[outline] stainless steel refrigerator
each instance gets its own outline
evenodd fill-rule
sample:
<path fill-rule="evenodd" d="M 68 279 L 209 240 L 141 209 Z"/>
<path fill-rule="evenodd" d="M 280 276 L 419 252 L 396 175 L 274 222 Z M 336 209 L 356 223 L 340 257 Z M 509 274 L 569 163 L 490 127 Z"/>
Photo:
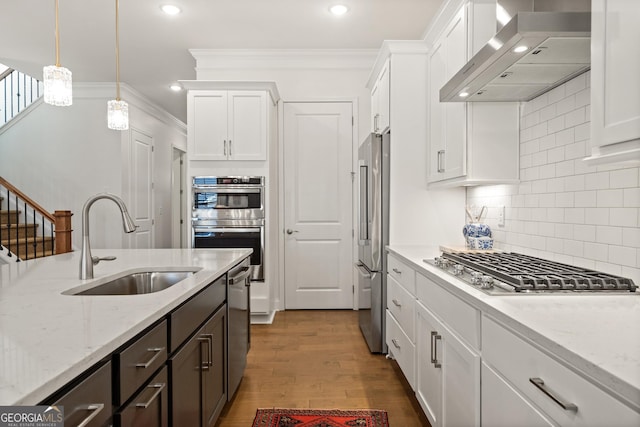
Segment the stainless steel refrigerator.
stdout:
<path fill-rule="evenodd" d="M 378 353 L 387 353 L 387 347 L 385 341 L 386 273 L 385 247 L 389 239 L 389 169 L 390 133 L 380 135 L 371 133 L 359 148 L 359 161 L 358 256 L 357 262 L 359 293 L 359 325 L 371 352 Z"/>

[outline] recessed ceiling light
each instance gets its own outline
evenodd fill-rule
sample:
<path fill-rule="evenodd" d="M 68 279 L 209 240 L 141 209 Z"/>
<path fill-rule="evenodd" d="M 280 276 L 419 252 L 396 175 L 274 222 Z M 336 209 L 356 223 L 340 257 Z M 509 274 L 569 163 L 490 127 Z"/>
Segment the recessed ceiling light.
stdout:
<path fill-rule="evenodd" d="M 346 5 L 338 4 L 333 6 L 329 9 L 331 13 L 337 16 L 339 16 L 343 15 L 349 11 L 349 9 Z"/>
<path fill-rule="evenodd" d="M 465 91 L 459 93 L 459 97 L 460 97 L 464 98 L 469 96 L 469 93 Z"/>
<path fill-rule="evenodd" d="M 521 53 L 526 51 L 529 50 L 529 47 L 524 45 L 520 45 L 522 46 L 518 46 L 512 50 L 516 53 Z"/>
<path fill-rule="evenodd" d="M 181 11 L 181 9 L 175 5 L 167 4 L 168 5 L 163 5 L 161 8 L 163 12 L 169 15 L 176 15 L 180 13 Z"/>
<path fill-rule="evenodd" d="M 176 83 L 170 86 L 170 89 L 176 92 L 178 92 L 182 90 L 182 86 Z"/>

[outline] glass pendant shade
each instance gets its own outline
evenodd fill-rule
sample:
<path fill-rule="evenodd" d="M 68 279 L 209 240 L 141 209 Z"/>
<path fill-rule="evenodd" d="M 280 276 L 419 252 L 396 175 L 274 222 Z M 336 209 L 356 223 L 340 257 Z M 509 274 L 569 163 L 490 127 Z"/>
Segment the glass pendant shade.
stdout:
<path fill-rule="evenodd" d="M 66 68 L 53 65 L 43 67 L 44 98 L 44 102 L 56 106 L 68 106 L 72 105 L 72 74 L 70 70 Z"/>
<path fill-rule="evenodd" d="M 108 128 L 115 130 L 127 130 L 129 126 L 128 109 L 128 105 L 126 101 L 120 100 L 109 100 L 108 103 Z"/>

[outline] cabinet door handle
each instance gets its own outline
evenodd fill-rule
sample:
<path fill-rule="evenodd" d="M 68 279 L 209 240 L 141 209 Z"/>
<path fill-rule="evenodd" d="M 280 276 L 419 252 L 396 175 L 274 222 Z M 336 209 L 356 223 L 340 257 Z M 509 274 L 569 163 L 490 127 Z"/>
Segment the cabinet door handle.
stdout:
<path fill-rule="evenodd" d="M 212 340 L 209 338 L 213 336 L 210 334 L 203 334 L 197 339 L 200 343 L 200 351 L 202 348 L 202 344 L 206 342 L 207 355 L 206 360 L 201 362 L 201 371 L 208 371 L 212 363 L 211 359 L 212 349 Z"/>
<path fill-rule="evenodd" d="M 229 140 L 229 157 L 232 157 L 232 140 Z"/>
<path fill-rule="evenodd" d="M 401 306 L 403 305 L 399 303 L 396 299 L 392 299 L 393 304 L 399 308 L 403 307 Z"/>
<path fill-rule="evenodd" d="M 213 366 L 213 344 L 214 338 L 213 334 L 203 334 L 203 335 L 208 341 L 208 356 L 209 354 L 208 361 L 208 366 Z"/>
<path fill-rule="evenodd" d="M 158 347 L 156 348 L 149 348 L 148 347 L 147 352 L 151 352 L 155 354 L 146 362 L 147 363 L 143 362 L 136 363 L 136 368 L 140 368 L 145 369 L 149 367 L 162 353 L 162 351 L 166 348 L 164 347 Z"/>
<path fill-rule="evenodd" d="M 377 132 L 379 130 L 378 125 L 379 114 L 376 114 L 374 117 L 374 131 Z"/>
<path fill-rule="evenodd" d="M 163 390 L 167 384 L 163 383 L 158 383 L 160 384 L 152 384 L 148 386 L 147 387 L 147 388 L 155 390 L 151 396 L 146 402 L 142 403 L 136 403 L 135 407 L 145 409 L 149 407 L 151 404 Z"/>
<path fill-rule="evenodd" d="M 223 152 L 224 156 L 227 156 L 227 142 L 225 139 L 223 142 Z"/>
<path fill-rule="evenodd" d="M 393 339 L 391 340 L 395 348 L 399 350 L 401 349 L 401 346 L 397 343 L 396 339 Z"/>
<path fill-rule="evenodd" d="M 441 367 L 441 363 L 437 361 L 437 340 L 442 339 L 441 335 L 438 334 L 437 331 L 431 331 L 431 362 L 434 366 L 435 368 L 439 368 Z"/>
<path fill-rule="evenodd" d="M 402 274 L 402 271 L 396 268 L 394 268 L 391 270 L 397 274 Z"/>
<path fill-rule="evenodd" d="M 102 403 L 94 403 L 78 407 L 78 409 L 82 410 L 91 411 L 89 415 L 80 422 L 76 427 L 85 427 L 103 410 L 105 405 Z"/>
<path fill-rule="evenodd" d="M 445 150 L 439 150 L 437 153 L 437 172 L 440 173 L 444 173 L 445 171 L 444 164 L 444 160 Z"/>
<path fill-rule="evenodd" d="M 557 395 L 553 390 L 549 389 L 541 378 L 529 378 L 529 381 L 540 390 L 549 397 L 561 407 L 565 410 L 577 412 L 578 408 L 575 404 L 566 401 Z"/>

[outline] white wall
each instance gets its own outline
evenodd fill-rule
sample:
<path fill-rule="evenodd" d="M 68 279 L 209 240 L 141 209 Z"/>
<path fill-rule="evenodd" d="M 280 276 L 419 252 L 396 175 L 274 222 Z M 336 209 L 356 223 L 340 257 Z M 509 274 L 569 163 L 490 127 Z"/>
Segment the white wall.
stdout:
<path fill-rule="evenodd" d="M 520 156 L 520 184 L 515 186 L 500 186 L 468 188 L 466 203 L 489 207 L 486 223 L 491 226 L 497 248 L 535 255 L 632 278 L 640 286 L 640 168 L 621 165 L 603 166 L 586 166 L 582 159 L 590 154 L 590 73 L 588 72 L 521 106 Z M 498 205 L 506 206 L 505 227 L 497 226 Z"/>
<path fill-rule="evenodd" d="M 111 84 L 74 84 L 74 103 L 68 107 L 53 107 L 38 100 L 22 117 L 0 129 L 0 174 L 50 212 L 57 210 L 72 210 L 73 244 L 78 248 L 81 242 L 82 206 L 91 195 L 105 191 L 120 195 L 127 201 L 125 179 L 128 175 L 123 164 L 123 145 L 128 144 L 128 132 L 111 131 L 106 125 L 106 103 L 116 91 Z M 170 211 L 171 143 L 186 148 L 186 130 L 183 124 L 145 101 L 128 88 L 123 87 L 123 98 L 129 102 L 131 125 L 154 136 L 156 181 L 156 246 L 165 248 L 171 245 L 169 215 Z M 100 201 L 93 206 L 91 218 L 91 243 L 94 248 L 118 248 L 126 245 L 118 210 L 114 204 Z M 160 207 L 165 214 L 157 215 Z"/>

